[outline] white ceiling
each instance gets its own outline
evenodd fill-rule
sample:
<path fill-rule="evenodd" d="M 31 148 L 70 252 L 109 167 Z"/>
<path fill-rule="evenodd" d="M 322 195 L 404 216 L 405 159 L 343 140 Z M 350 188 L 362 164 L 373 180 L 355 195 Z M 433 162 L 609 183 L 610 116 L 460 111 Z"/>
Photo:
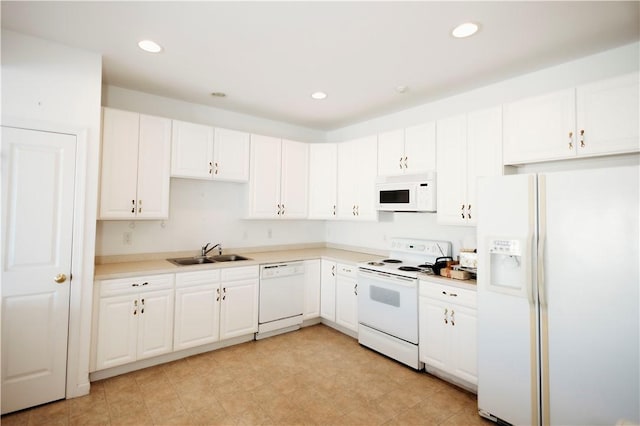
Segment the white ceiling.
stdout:
<path fill-rule="evenodd" d="M 59 2 L 1 1 L 2 27 L 101 53 L 103 57 L 103 81 L 108 84 L 244 113 L 320 130 L 329 130 L 400 110 L 521 74 L 636 41 L 640 39 L 640 2 L 593 2 L 196 2 Z M 482 30 L 470 39 L 455 39 L 449 35 L 453 26 L 468 20 L 478 22 Z M 137 41 L 149 38 L 164 46 L 163 53 L 155 55 L 138 50 Z M 309 95 L 318 89 L 327 92 L 329 97 L 322 101 L 313 101 Z M 209 94 L 214 91 L 226 92 L 227 98 L 215 98 Z M 400 84 L 409 89 L 403 95 L 394 90 Z"/>

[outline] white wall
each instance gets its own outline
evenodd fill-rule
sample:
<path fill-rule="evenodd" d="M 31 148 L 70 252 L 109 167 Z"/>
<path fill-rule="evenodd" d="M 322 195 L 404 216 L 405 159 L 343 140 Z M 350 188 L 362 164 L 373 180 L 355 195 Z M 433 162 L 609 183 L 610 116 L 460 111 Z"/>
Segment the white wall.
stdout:
<path fill-rule="evenodd" d="M 69 342 L 69 366 L 67 386 L 68 395 L 77 396 L 89 391 L 88 373 L 95 237 L 99 158 L 100 130 L 101 55 L 72 48 L 55 43 L 2 29 L 2 124 L 19 123 L 27 128 L 64 131 L 72 133 L 85 132 L 86 138 L 79 152 L 85 156 L 78 161 L 80 179 L 75 183 L 81 192 L 77 201 L 74 228 L 74 256 L 72 273 Z M 38 241 L 34 241 L 34 247 L 38 247 Z"/>
<path fill-rule="evenodd" d="M 152 253 L 193 250 L 195 255 L 199 248 L 207 242 L 221 243 L 225 249 L 320 242 L 324 242 L 324 223 L 311 221 L 245 220 L 246 184 L 179 179 L 172 178 L 171 185 L 170 218 L 165 221 L 98 221 L 96 253 L 100 255 Z M 131 245 L 124 244 L 124 233 L 131 233 Z"/>

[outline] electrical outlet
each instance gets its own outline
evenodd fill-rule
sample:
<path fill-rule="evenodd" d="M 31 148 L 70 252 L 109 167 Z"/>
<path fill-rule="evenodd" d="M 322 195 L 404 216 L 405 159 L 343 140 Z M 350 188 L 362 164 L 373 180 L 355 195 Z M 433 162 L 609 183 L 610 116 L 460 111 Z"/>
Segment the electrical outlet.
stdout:
<path fill-rule="evenodd" d="M 132 243 L 132 233 L 130 232 L 124 232 L 123 235 L 123 244 L 127 245 L 131 245 Z"/>

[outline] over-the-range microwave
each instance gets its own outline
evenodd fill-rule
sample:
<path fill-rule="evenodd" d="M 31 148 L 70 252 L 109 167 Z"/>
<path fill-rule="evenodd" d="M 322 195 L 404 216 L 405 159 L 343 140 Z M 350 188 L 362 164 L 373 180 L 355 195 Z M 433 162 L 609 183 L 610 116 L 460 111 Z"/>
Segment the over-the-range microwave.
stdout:
<path fill-rule="evenodd" d="M 380 177 L 376 179 L 375 189 L 376 203 L 376 210 L 381 211 L 414 212 L 436 212 L 436 172 L 429 172 L 422 174 Z"/>

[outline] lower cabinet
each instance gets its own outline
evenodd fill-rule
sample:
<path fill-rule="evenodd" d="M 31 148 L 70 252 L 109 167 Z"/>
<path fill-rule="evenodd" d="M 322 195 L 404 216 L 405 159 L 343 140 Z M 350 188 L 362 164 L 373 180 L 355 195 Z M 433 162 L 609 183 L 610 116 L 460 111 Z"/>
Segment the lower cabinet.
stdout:
<path fill-rule="evenodd" d="M 258 266 L 251 266 L 249 267 L 222 269 L 221 274 L 220 338 L 222 340 L 230 338 L 258 332 L 259 281 L 259 270 Z"/>
<path fill-rule="evenodd" d="M 357 305 L 357 267 L 345 264 L 337 264 L 337 275 L 335 297 L 335 311 L 336 317 L 335 322 L 340 325 L 357 332 L 358 328 Z"/>
<path fill-rule="evenodd" d="M 320 310 L 320 316 L 325 319 L 334 322 L 336 321 L 336 282 L 337 262 L 323 259 L 321 261 L 321 288 L 320 295 L 321 299 Z"/>
<path fill-rule="evenodd" d="M 305 292 L 304 293 L 304 313 L 303 318 L 306 320 L 320 317 L 321 295 L 321 261 L 319 259 L 303 261 L 305 270 L 304 279 Z"/>
<path fill-rule="evenodd" d="M 173 346 L 174 274 L 167 274 L 132 278 L 100 281 L 98 326 L 96 344 L 96 370 L 104 369 L 171 352 Z"/>
<path fill-rule="evenodd" d="M 427 281 L 420 281 L 419 314 L 419 357 L 428 371 L 444 377 L 472 389 L 477 389 L 477 324 L 476 295 L 475 291 Z"/>

